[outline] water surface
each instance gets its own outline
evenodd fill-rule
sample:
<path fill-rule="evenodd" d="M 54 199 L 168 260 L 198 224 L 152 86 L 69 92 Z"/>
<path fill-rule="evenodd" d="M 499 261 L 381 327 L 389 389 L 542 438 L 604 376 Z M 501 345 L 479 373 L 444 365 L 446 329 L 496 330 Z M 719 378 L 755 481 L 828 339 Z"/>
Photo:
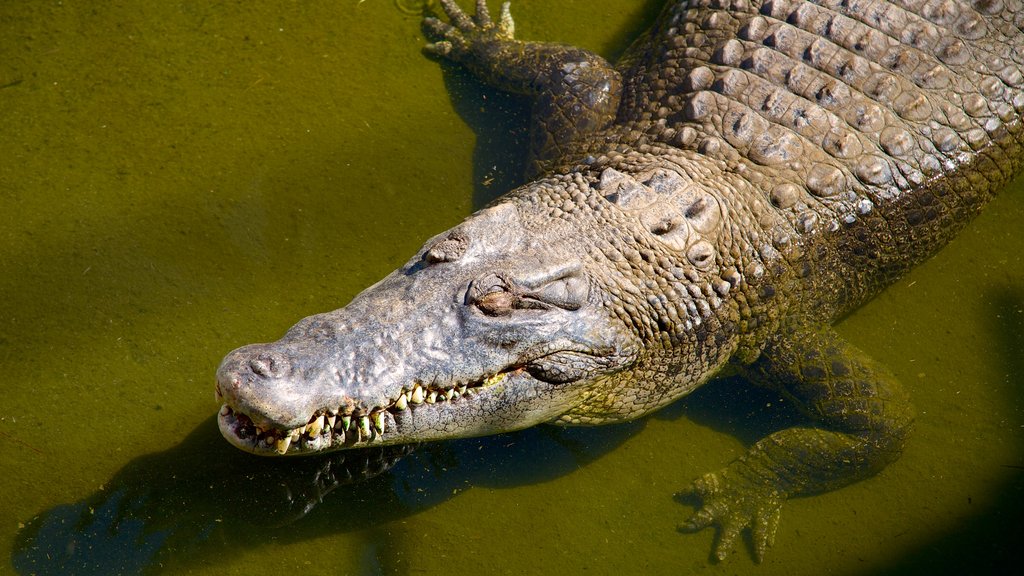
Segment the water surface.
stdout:
<path fill-rule="evenodd" d="M 680 535 L 674 527 L 691 511 L 671 499 L 693 477 L 726 464 L 761 434 L 784 421 L 776 399 L 733 381 L 717 383 L 651 418 L 625 426 L 567 430 L 545 427 L 513 435 L 424 447 L 366 482 L 349 484 L 349 474 L 372 476 L 398 455 L 277 462 L 254 459 L 227 446 L 214 426 L 213 373 L 222 355 L 240 344 L 275 339 L 300 317 L 337 307 L 404 261 L 427 237 L 456 223 L 516 180 L 523 106 L 423 57 L 418 17 L 401 11 L 392 0 L 340 0 L 332 3 L 6 2 L 0 5 L 0 311 L 0 573 L 43 574 L 536 574 L 842 574 L 991 572 L 1020 546 L 1024 491 L 1024 193 L 1018 185 L 1001 197 L 954 244 L 842 324 L 841 331 L 900 375 L 916 399 L 918 425 L 902 459 L 875 478 L 834 493 L 787 503 L 775 548 L 758 568 L 743 548 L 721 565 L 708 561 L 714 534 Z M 614 57 L 658 10 L 656 0 L 520 1 L 514 7 L 520 37 L 564 40 Z"/>

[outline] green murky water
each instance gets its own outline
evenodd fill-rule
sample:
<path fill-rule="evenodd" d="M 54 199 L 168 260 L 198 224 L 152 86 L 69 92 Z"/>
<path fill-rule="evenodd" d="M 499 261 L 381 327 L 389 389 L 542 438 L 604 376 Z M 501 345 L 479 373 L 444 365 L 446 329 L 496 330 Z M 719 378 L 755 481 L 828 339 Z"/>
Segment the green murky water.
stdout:
<path fill-rule="evenodd" d="M 771 422 L 771 399 L 731 382 L 714 385 L 650 419 L 627 426 L 569 430 L 542 427 L 522 434 L 429 446 L 367 482 L 348 484 L 347 475 L 379 464 L 331 460 L 257 461 L 225 445 L 215 428 L 212 374 L 223 353 L 241 344 L 275 338 L 301 316 L 337 307 L 400 263 L 429 236 L 452 225 L 514 180 L 517 122 L 493 118 L 495 111 L 522 110 L 521 103 L 482 89 L 456 70 L 443 70 L 421 55 L 419 21 L 389 0 L 328 2 L 5 2 L 0 5 L 0 375 L 0 573 L 43 574 L 501 574 L 838 574 L 990 572 L 1020 546 L 1024 485 L 1024 190 L 1006 193 L 948 249 L 844 323 L 843 332 L 892 368 L 912 390 L 920 414 L 904 459 L 871 480 L 831 494 L 789 502 L 773 553 L 757 568 L 743 549 L 723 564 L 708 563 L 713 534 L 681 535 L 673 529 L 688 511 L 670 496 L 696 475 L 729 462 Z M 656 11 L 660 1 L 584 0 L 552 2 L 519 1 L 515 7 L 520 36 L 568 41 L 614 57 Z"/>

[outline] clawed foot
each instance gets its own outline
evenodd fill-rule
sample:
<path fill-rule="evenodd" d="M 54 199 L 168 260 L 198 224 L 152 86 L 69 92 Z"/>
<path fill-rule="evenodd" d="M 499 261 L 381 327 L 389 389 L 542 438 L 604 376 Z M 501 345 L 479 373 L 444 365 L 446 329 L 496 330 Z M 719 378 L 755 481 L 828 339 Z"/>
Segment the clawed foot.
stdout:
<path fill-rule="evenodd" d="M 472 18 L 463 12 L 453 0 L 440 0 L 442 7 L 451 23 L 444 22 L 434 17 L 425 18 L 423 23 L 429 35 L 440 40 L 425 46 L 425 50 L 429 53 L 459 61 L 469 52 L 473 44 L 482 40 L 512 41 L 514 37 L 514 25 L 510 10 L 510 2 L 503 2 L 498 22 L 493 22 L 488 11 L 486 0 L 477 0 L 476 12 Z"/>
<path fill-rule="evenodd" d="M 741 477 L 734 477 L 727 471 L 705 474 L 678 496 L 696 496 L 701 502 L 701 507 L 686 521 L 678 526 L 681 531 L 695 532 L 715 524 L 719 529 L 718 538 L 713 550 L 715 558 L 720 561 L 727 557 L 734 547 L 737 539 L 743 530 L 749 526 L 752 530 L 755 560 L 760 562 L 768 548 L 773 544 L 780 517 L 783 496 L 778 490 L 752 482 Z"/>

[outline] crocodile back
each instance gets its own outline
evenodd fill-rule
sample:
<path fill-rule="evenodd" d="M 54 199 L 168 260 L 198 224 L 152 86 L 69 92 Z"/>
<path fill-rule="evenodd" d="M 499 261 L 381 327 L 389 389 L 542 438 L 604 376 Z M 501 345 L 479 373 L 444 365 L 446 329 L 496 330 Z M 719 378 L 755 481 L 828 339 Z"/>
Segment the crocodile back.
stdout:
<path fill-rule="evenodd" d="M 815 283 L 843 282 L 850 288 L 832 292 L 831 313 L 840 314 L 860 303 L 946 243 L 1022 165 L 1020 112 L 1024 109 L 1024 9 L 1020 0 L 815 0 L 696 0 L 670 3 L 656 25 L 633 45 L 618 66 L 624 77 L 624 91 L 616 124 L 619 130 L 697 152 L 746 177 L 756 197 L 743 199 L 760 218 L 762 239 L 779 247 L 799 243 L 804 266 L 824 270 Z"/>

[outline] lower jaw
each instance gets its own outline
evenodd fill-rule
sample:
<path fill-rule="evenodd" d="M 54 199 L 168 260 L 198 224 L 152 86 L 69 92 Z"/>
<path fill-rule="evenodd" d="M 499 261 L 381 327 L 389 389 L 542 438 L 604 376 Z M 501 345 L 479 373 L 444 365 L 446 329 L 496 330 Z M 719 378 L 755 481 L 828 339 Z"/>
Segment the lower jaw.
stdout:
<path fill-rule="evenodd" d="M 250 417 L 225 403 L 220 410 L 218 421 L 221 432 L 230 443 L 246 452 L 265 456 L 310 454 L 318 452 L 342 450 L 370 446 L 420 442 L 420 438 L 399 434 L 397 422 L 409 418 L 412 413 L 437 410 L 466 410 L 466 403 L 473 403 L 479 395 L 489 395 L 495 387 L 509 377 L 522 374 L 521 368 L 510 372 L 499 372 L 475 384 L 460 385 L 441 390 L 422 387 L 418 384 L 410 390 L 403 389 L 396 400 L 384 407 L 364 408 L 343 407 L 336 410 L 319 410 L 302 426 L 292 429 L 265 428 L 255 424 Z M 411 430 L 419 428 L 414 420 L 408 423 Z M 223 399 L 219 386 L 216 398 Z M 427 418 L 435 422 L 441 418 Z M 427 429 L 426 436 L 434 435 Z"/>
<path fill-rule="evenodd" d="M 225 405 L 218 416 L 218 423 L 221 433 L 231 444 L 244 451 L 261 456 L 301 455 L 389 444 L 401 443 L 387 440 L 396 434 L 387 432 L 395 430 L 396 425 L 393 415 L 384 413 L 371 424 L 367 419 L 336 418 L 330 427 L 325 427 L 312 434 L 307 431 L 294 430 L 290 433 L 276 430 L 256 432 L 241 419 L 230 408 Z"/>
<path fill-rule="evenodd" d="M 472 393 L 452 401 L 430 400 L 415 403 L 396 411 L 384 410 L 372 412 L 368 417 L 321 416 L 320 424 L 313 427 L 297 428 L 290 431 L 266 430 L 256 427 L 249 418 L 224 405 L 217 420 L 222 433 L 229 442 L 241 450 L 261 456 L 302 455 L 368 447 L 425 442 L 509 432 L 554 419 L 568 406 L 559 406 L 557 399 L 544 394 L 542 390 L 563 386 L 544 383 L 534 379 L 520 370 L 491 379 L 485 386 L 474 389 Z M 518 405 L 519 409 L 513 412 L 532 415 L 526 419 L 506 420 L 510 405 Z M 509 387 L 520 391 L 509 395 Z M 457 430 L 450 427 L 458 422 Z"/>

